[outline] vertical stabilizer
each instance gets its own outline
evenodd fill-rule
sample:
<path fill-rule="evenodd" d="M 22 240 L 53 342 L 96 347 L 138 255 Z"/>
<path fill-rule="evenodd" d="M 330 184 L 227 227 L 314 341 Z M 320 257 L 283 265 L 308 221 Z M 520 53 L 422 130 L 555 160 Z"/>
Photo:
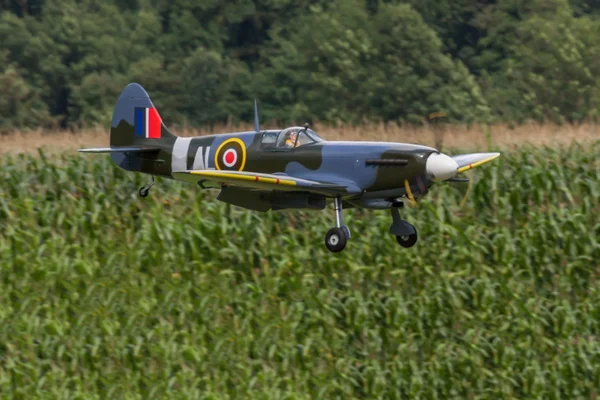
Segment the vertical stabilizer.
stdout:
<path fill-rule="evenodd" d="M 119 98 L 115 107 L 112 120 L 110 132 L 110 146 L 146 145 L 157 144 L 157 140 L 172 138 L 173 136 L 164 125 L 158 111 L 153 104 L 147 93 L 142 86 L 136 83 L 131 83 L 124 89 Z"/>
<path fill-rule="evenodd" d="M 111 154 L 113 161 L 123 169 L 148 173 L 154 175 L 170 175 L 171 152 L 177 137 L 170 132 L 163 123 L 158 111 L 142 86 L 136 83 L 132 83 L 125 87 L 118 100 L 114 110 L 110 131 L 110 147 L 134 147 L 160 150 L 154 153 L 146 153 L 148 154 L 119 152 Z"/>

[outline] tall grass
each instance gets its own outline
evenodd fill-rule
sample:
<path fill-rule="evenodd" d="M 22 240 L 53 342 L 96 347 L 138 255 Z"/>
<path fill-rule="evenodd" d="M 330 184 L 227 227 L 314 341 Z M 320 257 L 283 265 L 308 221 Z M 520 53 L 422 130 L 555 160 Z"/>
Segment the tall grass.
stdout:
<path fill-rule="evenodd" d="M 421 241 L 412 249 L 401 249 L 387 230 L 392 218 L 384 211 L 347 210 L 346 220 L 354 235 L 344 252 L 335 256 L 325 249 L 322 236 L 334 223 L 333 211 L 256 213 L 227 206 L 214 200 L 215 192 L 204 192 L 194 186 L 161 179 L 146 200 L 135 195 L 147 178 L 116 169 L 105 156 L 87 157 L 71 154 L 2 156 L 0 164 L 0 398 L 251 398 L 266 399 L 351 398 L 503 398 L 594 399 L 600 386 L 600 293 L 598 287 L 600 251 L 600 142 L 561 148 L 526 148 L 505 153 L 502 158 L 470 173 L 475 182 L 465 208 L 458 208 L 464 188 L 441 183 L 414 209 L 403 210 L 403 216 L 418 227 Z"/>

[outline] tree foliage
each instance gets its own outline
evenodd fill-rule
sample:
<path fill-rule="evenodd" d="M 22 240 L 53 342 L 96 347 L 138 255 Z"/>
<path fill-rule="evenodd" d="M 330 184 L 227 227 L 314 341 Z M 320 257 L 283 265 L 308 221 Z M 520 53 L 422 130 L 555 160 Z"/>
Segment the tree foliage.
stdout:
<path fill-rule="evenodd" d="M 487 80 L 488 99 L 499 114 L 521 121 L 530 118 L 551 120 L 560 122 L 565 119 L 575 121 L 598 115 L 599 105 L 597 101 L 600 66 L 599 39 L 600 27 L 599 22 L 588 17 L 575 18 L 566 0 L 532 0 L 527 8 L 519 8 L 507 2 L 496 8 L 489 16 L 488 22 L 498 28 L 490 32 L 483 43 L 496 53 L 492 59 L 496 64 Z M 485 58 L 480 64 L 485 64 Z"/>
<path fill-rule="evenodd" d="M 377 120 L 419 123 L 431 112 L 445 111 L 453 121 L 523 121 L 527 120 L 578 121 L 597 117 L 600 111 L 600 19 L 597 0 L 533 0 L 525 3 L 508 0 L 417 1 L 413 0 L 239 0 L 228 2 L 213 0 L 131 0 L 127 1 L 105 0 L 6 0 L 0 3 L 0 104 L 1 130 L 61 124 L 65 128 L 109 121 L 115 99 L 127 82 L 136 81 L 146 87 L 168 121 L 179 124 L 204 125 L 231 119 L 251 120 L 252 116 L 251 99 L 258 97 L 265 119 L 283 121 L 348 121 Z"/>

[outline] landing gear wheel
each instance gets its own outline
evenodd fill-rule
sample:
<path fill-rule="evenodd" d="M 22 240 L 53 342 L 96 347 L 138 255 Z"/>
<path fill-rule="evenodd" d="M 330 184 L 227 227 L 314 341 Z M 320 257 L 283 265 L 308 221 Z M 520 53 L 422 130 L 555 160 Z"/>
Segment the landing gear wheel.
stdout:
<path fill-rule="evenodd" d="M 149 192 L 149 188 L 148 188 L 144 186 L 139 189 L 139 195 L 144 198 L 148 196 Z"/>
<path fill-rule="evenodd" d="M 396 239 L 399 245 L 405 248 L 409 248 L 415 245 L 418 239 L 418 236 L 415 230 L 415 233 L 407 236 L 396 236 Z"/>
<path fill-rule="evenodd" d="M 139 193 L 140 196 L 144 198 L 148 196 L 149 192 L 149 190 L 153 187 L 155 183 L 155 179 L 153 175 L 151 178 L 151 182 L 147 185 L 140 188 L 138 193 Z"/>
<path fill-rule="evenodd" d="M 325 240 L 325 244 L 328 249 L 332 252 L 338 252 L 342 251 L 345 247 L 347 243 L 348 238 L 345 230 L 341 228 L 335 227 L 329 230 L 326 235 Z"/>

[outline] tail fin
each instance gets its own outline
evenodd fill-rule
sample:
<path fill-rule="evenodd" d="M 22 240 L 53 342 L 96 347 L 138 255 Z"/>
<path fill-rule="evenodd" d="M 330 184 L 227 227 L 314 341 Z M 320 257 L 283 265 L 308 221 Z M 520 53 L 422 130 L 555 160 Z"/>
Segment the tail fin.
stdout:
<path fill-rule="evenodd" d="M 166 141 L 171 142 L 175 136 L 166 128 L 157 110 L 150 99 L 147 93 L 142 86 L 136 83 L 132 83 L 125 87 L 118 100 L 114 110 L 110 132 L 110 147 L 131 146 L 136 146 L 145 147 L 157 145 L 165 139 L 172 139 Z"/>
<path fill-rule="evenodd" d="M 110 153 L 112 160 L 120 167 L 126 170 L 142 172 L 154 175 L 170 175 L 172 151 L 176 138 L 166 127 L 148 95 L 141 85 L 132 82 L 121 93 L 114 110 L 110 132 L 110 147 L 82 149 L 77 151 L 88 153 Z"/>

